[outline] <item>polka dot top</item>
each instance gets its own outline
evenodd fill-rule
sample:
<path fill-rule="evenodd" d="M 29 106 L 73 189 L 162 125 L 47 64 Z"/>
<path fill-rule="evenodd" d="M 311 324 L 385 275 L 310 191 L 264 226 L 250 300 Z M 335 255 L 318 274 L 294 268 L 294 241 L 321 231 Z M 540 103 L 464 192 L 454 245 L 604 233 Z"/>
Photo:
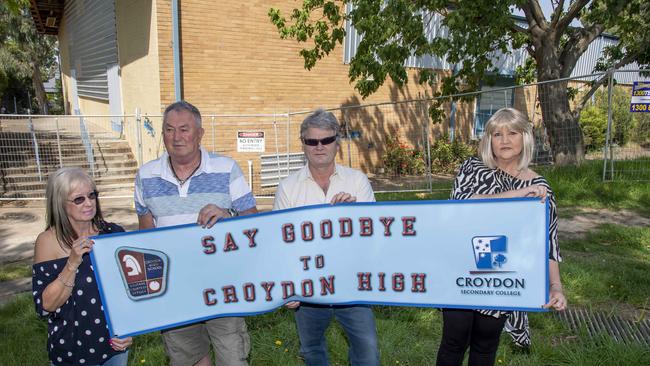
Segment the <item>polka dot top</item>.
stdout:
<path fill-rule="evenodd" d="M 112 349 L 109 343 L 110 338 L 99 293 L 89 255 L 85 253 L 82 263 L 78 268 L 73 289 L 71 295 L 65 303 L 53 312 L 49 312 L 43 309 L 42 302 L 42 293 L 49 284 L 56 280 L 61 270 L 65 268 L 68 257 L 38 263 L 33 265 L 33 295 L 37 314 L 48 319 L 48 343 L 47 347 L 50 361 L 55 365 L 95 365 L 102 364 L 118 353 Z M 100 231 L 99 235 L 125 231 L 122 227 L 108 222 Z"/>

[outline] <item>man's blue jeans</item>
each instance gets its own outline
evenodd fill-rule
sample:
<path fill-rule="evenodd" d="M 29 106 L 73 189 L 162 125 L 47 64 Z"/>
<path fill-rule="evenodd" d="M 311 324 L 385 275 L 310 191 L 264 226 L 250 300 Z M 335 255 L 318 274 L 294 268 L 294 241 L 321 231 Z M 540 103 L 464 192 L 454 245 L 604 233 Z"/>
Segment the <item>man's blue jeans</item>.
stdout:
<path fill-rule="evenodd" d="M 367 306 L 327 306 L 302 303 L 295 313 L 296 322 L 301 345 L 300 352 L 308 366 L 324 366 L 329 365 L 327 350 L 327 343 L 324 335 L 333 317 L 337 319 L 346 332 L 349 342 L 349 361 L 352 366 L 358 366 L 379 365 L 379 354 L 375 321 L 372 309 Z"/>

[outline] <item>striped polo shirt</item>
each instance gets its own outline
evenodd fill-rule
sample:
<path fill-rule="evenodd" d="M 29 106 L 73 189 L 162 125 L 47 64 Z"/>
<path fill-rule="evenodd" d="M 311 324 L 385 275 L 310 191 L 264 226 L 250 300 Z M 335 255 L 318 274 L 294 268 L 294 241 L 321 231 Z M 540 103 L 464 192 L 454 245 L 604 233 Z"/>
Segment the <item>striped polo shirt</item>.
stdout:
<path fill-rule="evenodd" d="M 214 204 L 219 207 L 225 209 L 231 208 L 239 212 L 254 208 L 257 204 L 240 168 L 233 159 L 208 152 L 201 147 L 201 163 L 196 172 L 181 186 L 171 170 L 168 153 L 164 153 L 160 158 L 147 163 L 140 168 L 136 177 L 135 186 L 135 200 L 136 212 L 140 216 L 152 213 L 156 227 L 161 227 L 191 223 L 197 222 L 199 212 L 206 204 Z"/>

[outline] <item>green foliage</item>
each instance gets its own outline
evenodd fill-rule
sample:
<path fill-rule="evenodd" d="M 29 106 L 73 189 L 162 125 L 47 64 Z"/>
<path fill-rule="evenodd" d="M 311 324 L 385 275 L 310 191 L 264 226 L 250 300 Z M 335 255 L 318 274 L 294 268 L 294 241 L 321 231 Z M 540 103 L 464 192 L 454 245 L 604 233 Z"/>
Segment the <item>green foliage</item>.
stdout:
<path fill-rule="evenodd" d="M 29 1 L 19 0 L 14 0 L 0 3 L 0 79 L 10 80 L 15 84 L 5 83 L 7 89 L 0 89 L 0 95 L 6 94 L 9 87 L 20 90 L 20 94 L 15 94 L 18 100 L 26 97 L 26 90 L 30 90 L 30 94 L 35 98 L 41 111 L 47 114 L 49 107 L 42 83 L 53 77 L 56 67 L 56 38 L 38 33 L 29 11 Z M 31 101 L 25 101 L 25 104 L 31 108 Z M 3 100 L 5 104 L 9 104 L 7 100 Z M 4 83 L 0 82 L 0 86 Z"/>
<path fill-rule="evenodd" d="M 630 95 L 630 88 L 618 86 L 613 86 L 611 106 L 612 106 L 612 128 L 611 135 L 613 143 L 623 146 L 632 141 L 640 144 L 644 144 L 650 142 L 650 116 L 646 113 L 632 113 L 629 111 Z M 606 136 L 608 112 L 608 92 L 606 88 L 598 91 L 594 94 L 594 104 L 585 108 L 581 113 L 580 122 L 585 139 L 585 144 L 588 149 L 593 151 L 601 149 L 604 145 Z"/>
<path fill-rule="evenodd" d="M 646 147 L 650 147 L 650 113 L 634 113 L 634 120 L 632 137 L 631 140 Z"/>
<path fill-rule="evenodd" d="M 373 93 L 389 78 L 399 87 L 408 82 L 405 60 L 411 56 L 434 55 L 455 66 L 453 74 L 442 78 L 439 90 L 432 90 L 433 96 L 454 94 L 476 90 L 486 75 L 497 71 L 493 61 L 494 52 L 510 53 L 514 49 L 525 48 L 530 57 L 525 67 L 518 69 L 518 81 L 553 80 L 571 75 L 577 61 L 591 43 L 606 30 L 619 38 L 619 44 L 609 48 L 600 67 L 621 66 L 637 61 L 641 66 L 650 64 L 650 6 L 646 0 L 615 1 L 603 0 L 560 2 L 563 6 L 555 6 L 552 14 L 543 14 L 540 1 L 500 0 L 449 1 L 441 0 L 410 1 L 406 0 L 344 0 L 340 1 L 303 0 L 301 9 L 294 9 L 288 20 L 278 9 L 270 9 L 269 16 L 282 38 L 291 38 L 301 42 L 313 41 L 311 45 L 300 51 L 308 70 L 342 42 L 345 34 L 344 22 L 349 20 L 363 37 L 349 66 L 349 77 L 355 88 L 364 98 Z M 551 113 L 543 108 L 543 120 L 552 135 L 562 134 L 565 128 L 578 127 L 575 118 L 558 117 L 572 115 L 570 103 L 561 103 L 555 107 L 563 110 Z M 552 151 L 563 152 L 560 163 L 581 161 L 583 156 L 569 156 L 582 152 L 581 139 L 551 139 Z M 571 88 L 541 88 L 539 99 L 543 102 L 561 101 L 573 98 L 577 91 Z M 426 37 L 425 31 L 432 24 L 435 13 L 444 16 L 442 24 L 446 29 L 446 37 Z M 438 77 L 432 69 L 419 72 L 418 82 L 434 86 Z M 520 27 L 511 15 L 514 7 L 524 13 L 527 26 Z M 433 105 L 429 110 L 435 124 L 445 117 L 440 106 Z M 581 21 L 583 28 L 571 27 L 572 21 Z M 581 109 L 586 100 L 582 100 L 575 108 Z M 577 151 L 565 156 L 566 151 Z"/>
<path fill-rule="evenodd" d="M 439 138 L 437 138 L 430 148 L 431 164 L 431 169 L 433 173 L 455 173 L 458 167 L 463 161 L 472 156 L 476 155 L 476 148 L 457 139 L 450 143 L 448 135 L 445 134 Z"/>
<path fill-rule="evenodd" d="M 607 112 L 594 106 L 589 106 L 582 111 L 580 117 L 580 125 L 583 133 L 585 146 L 588 151 L 596 151 L 600 150 L 604 147 L 607 127 Z"/>
<path fill-rule="evenodd" d="M 388 136 L 386 143 L 386 150 L 382 156 L 382 163 L 387 173 L 391 175 L 419 175 L 425 172 L 426 168 L 425 160 L 422 152 L 411 147 L 401 141 L 398 136 Z"/>

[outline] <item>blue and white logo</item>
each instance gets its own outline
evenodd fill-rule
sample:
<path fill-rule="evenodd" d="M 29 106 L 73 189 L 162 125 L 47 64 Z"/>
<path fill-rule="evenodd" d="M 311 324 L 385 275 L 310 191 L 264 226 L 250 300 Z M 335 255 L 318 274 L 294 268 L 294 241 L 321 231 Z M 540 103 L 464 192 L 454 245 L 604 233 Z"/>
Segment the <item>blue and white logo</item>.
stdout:
<path fill-rule="evenodd" d="M 507 237 L 502 235 L 498 236 L 479 236 L 472 238 L 472 245 L 477 269 L 482 270 L 501 270 L 507 261 L 507 258 L 505 254 L 507 251 Z"/>

